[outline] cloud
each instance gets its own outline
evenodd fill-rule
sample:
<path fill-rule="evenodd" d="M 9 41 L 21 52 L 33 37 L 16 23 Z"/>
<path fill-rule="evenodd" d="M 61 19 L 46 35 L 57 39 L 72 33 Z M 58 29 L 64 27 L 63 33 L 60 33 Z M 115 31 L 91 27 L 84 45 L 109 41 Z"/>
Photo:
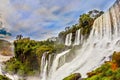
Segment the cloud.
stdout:
<path fill-rule="evenodd" d="M 37 39 L 41 40 L 42 39 L 46 39 L 49 37 L 53 36 L 57 36 L 60 31 L 64 30 L 65 27 L 77 23 L 79 16 L 79 15 L 88 11 L 95 8 L 102 10 L 105 10 L 112 5 L 115 0 L 78 0 L 41 0 L 0 0 L 0 12 L 3 16 L 6 21 L 6 26 L 4 27 L 8 28 L 13 35 L 11 36 L 15 37 L 18 34 L 22 34 L 25 36 L 29 36 L 33 38 L 33 39 Z"/>

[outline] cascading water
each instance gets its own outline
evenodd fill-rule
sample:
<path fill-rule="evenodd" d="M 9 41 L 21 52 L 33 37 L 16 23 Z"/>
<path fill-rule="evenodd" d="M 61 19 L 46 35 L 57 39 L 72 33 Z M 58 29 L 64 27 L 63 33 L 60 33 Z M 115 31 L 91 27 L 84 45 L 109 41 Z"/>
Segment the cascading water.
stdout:
<path fill-rule="evenodd" d="M 42 57 L 41 64 L 41 70 L 40 68 L 41 72 L 40 71 L 41 75 L 40 73 L 41 80 L 46 80 L 47 78 L 47 72 L 48 60 L 46 58 L 46 54 L 48 53 L 44 53 Z"/>
<path fill-rule="evenodd" d="M 62 66 L 56 70 L 52 73 L 51 72 L 51 77 L 47 80 L 61 80 L 65 77 L 71 74 L 72 73 L 78 72 L 82 74 L 82 77 L 86 77 L 86 73 L 97 67 L 105 61 L 110 56 L 111 56 L 114 51 L 120 51 L 120 19 L 120 0 L 117 0 L 113 6 L 113 7 L 110 8 L 109 11 L 108 11 L 97 19 L 95 21 L 93 25 L 93 28 L 88 39 L 82 46 L 83 47 L 78 50 L 75 52 L 79 53 L 71 62 L 67 63 L 66 63 Z M 57 63 L 59 64 L 58 57 L 56 57 L 55 61 L 56 63 L 53 63 L 54 66 Z M 68 45 L 69 40 L 67 34 L 66 41 L 66 45 Z M 64 55 L 68 54 L 66 53 L 67 54 L 62 54 Z M 52 69 L 54 68 L 53 66 Z M 59 56 L 58 54 L 57 56 Z"/>
<path fill-rule="evenodd" d="M 80 29 L 76 31 L 75 40 L 74 45 L 79 45 L 80 43 Z"/>
<path fill-rule="evenodd" d="M 72 33 L 70 33 L 66 35 L 65 44 L 66 46 L 70 46 L 72 43 L 71 38 L 72 40 Z"/>
<path fill-rule="evenodd" d="M 53 76 L 54 73 L 58 68 L 59 61 L 60 57 L 64 55 L 70 51 L 71 50 L 68 50 L 63 52 L 59 54 L 58 54 L 53 62 L 55 64 L 52 65 L 50 73 L 52 73 L 48 76 L 51 76 L 48 78 L 53 77 L 50 75 L 52 74 Z"/>
<path fill-rule="evenodd" d="M 61 80 L 65 77 L 71 74 L 71 73 L 78 72 L 82 74 L 82 77 L 86 77 L 86 73 L 97 67 L 101 64 L 107 59 L 111 56 L 114 51 L 120 51 L 120 22 L 120 0 L 117 0 L 117 1 L 110 10 L 101 16 L 97 19 L 96 19 L 94 23 L 93 28 L 89 37 L 87 41 L 82 46 L 79 50 L 75 51 L 78 53 L 76 57 L 72 60 L 70 62 L 66 63 L 60 67 L 57 65 L 62 63 L 59 62 L 59 60 L 60 58 L 67 54 L 70 50 L 65 51 L 57 55 L 56 56 L 53 62 L 53 64 L 49 73 L 48 75 L 48 65 L 50 62 L 51 61 L 46 59 L 46 55 L 45 53 L 42 57 L 41 64 L 41 76 L 40 80 Z M 3 67 L 2 62 L 7 60 L 11 57 L 6 57 L 0 56 L 0 73 L 1 75 L 5 75 L 13 80 L 18 80 L 18 76 L 14 75 L 9 75 L 8 73 L 4 73 L 1 68 Z M 80 34 L 80 30 L 79 29 L 76 33 L 76 39 L 74 44 L 77 45 L 78 45 L 81 43 L 82 37 Z M 72 43 L 71 38 L 72 40 L 72 33 L 68 33 L 70 34 L 66 35 L 65 45 L 70 46 Z M 30 80 L 29 78 L 28 80 Z"/>
<path fill-rule="evenodd" d="M 81 32 L 81 29 L 80 29 L 76 31 L 75 40 L 74 45 L 79 45 L 83 43 L 83 35 L 79 32 Z"/>

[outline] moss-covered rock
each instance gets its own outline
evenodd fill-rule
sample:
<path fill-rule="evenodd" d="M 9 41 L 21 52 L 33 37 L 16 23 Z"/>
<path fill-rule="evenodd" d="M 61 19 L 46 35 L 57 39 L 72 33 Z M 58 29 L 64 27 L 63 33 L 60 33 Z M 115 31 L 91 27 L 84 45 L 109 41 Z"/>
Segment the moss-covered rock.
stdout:
<path fill-rule="evenodd" d="M 75 73 L 73 74 L 72 74 L 69 76 L 63 79 L 64 80 L 79 80 L 81 78 L 81 74 L 79 73 Z"/>

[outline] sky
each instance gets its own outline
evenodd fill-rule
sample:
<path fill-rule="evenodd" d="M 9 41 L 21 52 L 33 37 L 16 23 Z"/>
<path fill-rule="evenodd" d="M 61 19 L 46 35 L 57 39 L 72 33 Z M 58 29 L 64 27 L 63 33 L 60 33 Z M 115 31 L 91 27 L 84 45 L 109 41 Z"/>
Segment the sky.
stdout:
<path fill-rule="evenodd" d="M 106 11 L 115 1 L 116 0 L 0 0 L 0 15 L 2 19 L 4 22 L 4 28 L 0 28 L 0 36 L 2 35 L 10 34 L 12 38 L 15 38 L 15 36 L 21 34 L 26 37 L 29 37 L 36 40 L 43 40 L 52 37 L 57 36 L 59 32 L 64 30 L 66 28 L 64 27 L 70 26 L 74 24 L 78 23 L 78 19 L 80 15 L 89 11 L 95 9 Z M 3 29 L 4 30 L 6 30 L 6 34 L 2 34 Z"/>

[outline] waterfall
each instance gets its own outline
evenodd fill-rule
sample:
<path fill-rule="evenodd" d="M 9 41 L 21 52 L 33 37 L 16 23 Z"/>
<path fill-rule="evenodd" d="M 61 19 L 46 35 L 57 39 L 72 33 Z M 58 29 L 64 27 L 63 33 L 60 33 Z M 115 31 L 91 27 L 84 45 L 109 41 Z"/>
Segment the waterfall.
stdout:
<path fill-rule="evenodd" d="M 59 66 L 58 67 L 60 57 L 64 55 L 70 51 L 71 50 L 66 50 L 68 51 L 65 51 L 61 53 L 56 56 L 53 62 L 53 64 L 51 68 L 51 70 L 52 76 L 56 70 L 57 70 Z"/>
<path fill-rule="evenodd" d="M 47 53 L 43 53 L 43 55 L 41 61 L 41 68 L 40 66 L 41 73 L 40 71 L 41 75 L 40 73 L 40 79 L 42 80 L 46 80 L 47 78 L 47 72 L 48 60 L 46 58 Z"/>
<path fill-rule="evenodd" d="M 74 45 L 79 45 L 80 43 L 80 29 L 76 31 L 75 40 Z"/>
<path fill-rule="evenodd" d="M 79 54 L 73 60 L 69 62 L 64 64 L 64 65 L 60 67 L 52 73 L 51 74 L 52 78 L 51 76 L 48 80 L 61 80 L 65 77 L 71 74 L 72 73 L 78 72 L 81 73 L 82 77 L 86 77 L 86 73 L 96 68 L 100 65 L 104 63 L 104 61 L 108 59 L 113 53 L 115 51 L 120 51 L 120 0 L 117 0 L 113 6 L 104 14 L 95 20 L 94 25 L 93 23 L 93 28 L 88 39 L 77 52 Z M 69 33 L 66 37 L 66 45 L 68 45 L 69 39 L 68 40 L 70 34 Z M 56 58 L 55 61 L 58 65 L 59 63 L 58 58 Z M 64 55 L 68 54 L 66 53 L 67 54 L 62 54 Z M 62 57 L 61 55 L 59 58 Z M 59 54 L 58 55 L 59 57 Z"/>
<path fill-rule="evenodd" d="M 81 32 L 81 29 L 79 29 L 78 31 L 77 29 L 75 36 L 75 40 L 74 45 L 78 45 L 83 44 L 83 35 L 79 32 Z"/>
<path fill-rule="evenodd" d="M 65 44 L 66 46 L 70 46 L 72 43 L 71 39 L 72 41 L 72 33 L 70 33 L 66 35 Z"/>

